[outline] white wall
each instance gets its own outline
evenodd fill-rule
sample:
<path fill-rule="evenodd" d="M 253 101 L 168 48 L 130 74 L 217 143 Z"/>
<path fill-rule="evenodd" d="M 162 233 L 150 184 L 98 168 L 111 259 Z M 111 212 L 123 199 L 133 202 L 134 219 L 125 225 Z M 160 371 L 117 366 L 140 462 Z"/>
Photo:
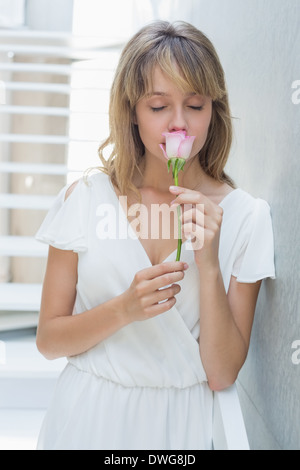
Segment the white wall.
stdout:
<path fill-rule="evenodd" d="M 11 28 L 20 27 L 24 25 L 25 17 L 25 0 L 0 0 L 0 27 Z"/>
<path fill-rule="evenodd" d="M 272 210 L 275 238 L 277 280 L 264 283 L 260 294 L 248 360 L 240 376 L 240 391 L 251 446 L 257 449 L 300 449 L 300 366 L 292 362 L 292 343 L 300 338 L 299 277 L 299 181 L 300 115 L 299 90 L 292 89 L 292 84 L 300 78 L 300 2 L 296 0 L 200 0 L 189 2 L 193 9 L 192 22 L 209 36 L 217 48 L 226 72 L 232 110 L 235 120 L 235 142 L 228 170 L 239 185 L 254 195 L 268 200 Z"/>
<path fill-rule="evenodd" d="M 72 31 L 72 22 L 73 0 L 26 0 L 26 22 L 28 27 L 33 30 L 60 31 Z"/>

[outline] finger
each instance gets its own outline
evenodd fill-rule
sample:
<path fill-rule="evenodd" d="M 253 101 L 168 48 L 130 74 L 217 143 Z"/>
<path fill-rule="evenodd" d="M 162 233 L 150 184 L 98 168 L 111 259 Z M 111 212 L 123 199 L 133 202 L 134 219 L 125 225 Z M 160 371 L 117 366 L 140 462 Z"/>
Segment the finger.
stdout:
<path fill-rule="evenodd" d="M 169 189 L 169 191 L 173 194 L 177 195 L 189 192 L 192 192 L 197 193 L 197 191 L 186 188 L 179 186 L 170 186 Z"/>
<path fill-rule="evenodd" d="M 184 271 L 177 271 L 179 272 L 167 273 L 152 280 L 148 283 L 147 290 L 149 292 L 155 292 L 159 290 L 160 289 L 166 288 L 166 286 L 171 286 L 175 283 L 179 282 L 180 281 L 184 278 Z"/>
<path fill-rule="evenodd" d="M 189 222 L 182 225 L 182 229 L 185 237 L 186 238 L 190 239 L 192 243 L 192 249 L 195 250 L 199 250 L 203 247 L 205 234 L 204 228 L 191 222 Z"/>
<path fill-rule="evenodd" d="M 180 204 L 191 204 L 196 205 L 200 204 L 202 205 L 207 204 L 205 205 L 210 205 L 211 203 L 202 193 L 190 190 L 189 189 L 189 192 L 180 193 L 170 204 L 170 208 Z"/>
<path fill-rule="evenodd" d="M 170 186 L 169 189 L 170 192 L 176 196 L 176 199 L 179 198 L 179 197 L 187 194 L 194 195 L 195 197 L 200 196 L 203 198 L 207 198 L 198 190 L 197 190 L 186 188 L 179 186 Z"/>
<path fill-rule="evenodd" d="M 199 204 L 205 206 L 208 211 L 211 208 L 216 208 L 216 210 L 221 209 L 220 207 L 215 205 L 208 197 L 204 196 L 201 192 L 186 188 L 174 186 L 170 186 L 169 189 L 172 194 L 176 195 L 176 199 L 170 202 L 170 207 L 175 207 L 182 204 L 194 204 L 198 205 Z"/>
<path fill-rule="evenodd" d="M 180 292 L 181 288 L 178 284 L 173 284 L 172 286 L 158 290 L 152 293 L 145 297 L 144 302 L 145 302 L 145 306 L 149 306 L 162 302 L 166 301 L 168 299 L 173 297 Z"/>
<path fill-rule="evenodd" d="M 175 305 L 176 301 L 175 297 L 170 298 L 164 302 L 152 305 L 149 307 L 145 309 L 145 314 L 150 318 L 161 314 L 166 312 L 172 308 Z"/>
<path fill-rule="evenodd" d="M 208 229 L 216 232 L 219 231 L 222 223 L 223 217 L 222 213 L 219 211 L 212 214 L 205 214 L 200 210 L 198 210 L 198 204 L 193 210 L 187 211 L 182 214 L 181 219 L 182 224 L 193 223 L 200 227 L 204 229 Z"/>
<path fill-rule="evenodd" d="M 181 271 L 185 271 L 188 267 L 187 263 L 180 261 L 176 261 L 172 262 L 169 262 L 161 263 L 145 269 L 136 274 L 141 277 L 141 280 L 151 280 L 169 273 L 172 273 Z"/>
<path fill-rule="evenodd" d="M 204 219 L 204 210 L 203 205 L 196 204 L 198 205 L 194 206 L 190 209 L 183 212 L 180 218 L 182 223 L 186 223 L 191 222 L 195 223 L 197 225 L 204 227 L 205 220 Z"/>

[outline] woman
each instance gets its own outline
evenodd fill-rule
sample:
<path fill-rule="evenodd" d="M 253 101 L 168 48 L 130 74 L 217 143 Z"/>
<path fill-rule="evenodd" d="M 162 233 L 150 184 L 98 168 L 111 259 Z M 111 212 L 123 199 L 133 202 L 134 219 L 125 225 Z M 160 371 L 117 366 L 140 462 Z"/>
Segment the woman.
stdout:
<path fill-rule="evenodd" d="M 49 359 L 68 356 L 68 364 L 60 378 L 40 435 L 38 448 L 43 449 L 212 449 L 212 433 L 213 391 L 223 389 L 234 383 L 247 355 L 256 302 L 262 278 L 274 276 L 272 228 L 268 204 L 235 187 L 224 171 L 231 144 L 231 121 L 223 71 L 213 46 L 203 34 L 191 25 L 180 22 L 173 25 L 159 21 L 145 27 L 132 38 L 123 51 L 112 87 L 110 105 L 110 136 L 99 149 L 104 170 L 62 190 L 37 235 L 37 239 L 50 244 L 37 337 L 38 349 Z M 195 137 L 191 155 L 179 177 L 179 188 L 174 187 L 161 147 L 165 145 L 165 134 L 180 131 Z M 177 244 L 175 222 L 171 215 L 174 205 L 182 206 L 182 230 L 185 238 L 192 237 L 193 242 L 183 242 L 182 261 L 174 261 Z M 153 220 L 153 207 L 158 204 L 169 208 L 170 237 L 163 237 L 161 220 Z M 113 146 L 110 158 L 105 160 L 103 153 L 108 145 Z M 158 223 L 158 236 L 149 236 L 149 229 Z"/>

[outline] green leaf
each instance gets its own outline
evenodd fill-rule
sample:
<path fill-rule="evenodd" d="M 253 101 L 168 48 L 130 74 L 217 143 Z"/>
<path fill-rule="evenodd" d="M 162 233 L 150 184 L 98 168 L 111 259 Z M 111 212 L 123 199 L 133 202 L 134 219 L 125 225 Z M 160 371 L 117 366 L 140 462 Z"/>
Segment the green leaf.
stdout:
<path fill-rule="evenodd" d="M 185 159 L 179 158 L 178 160 L 177 169 L 178 167 L 178 172 L 184 169 L 184 168 L 186 161 Z"/>

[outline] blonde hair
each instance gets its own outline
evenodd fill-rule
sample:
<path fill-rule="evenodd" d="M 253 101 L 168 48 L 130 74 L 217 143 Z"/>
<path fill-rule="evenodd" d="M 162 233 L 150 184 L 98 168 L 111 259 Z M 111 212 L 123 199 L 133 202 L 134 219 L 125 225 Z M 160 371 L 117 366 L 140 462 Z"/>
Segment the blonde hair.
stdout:
<path fill-rule="evenodd" d="M 233 186 L 232 180 L 224 173 L 224 168 L 228 158 L 232 140 L 232 126 L 227 93 L 223 69 L 214 47 L 208 38 L 194 26 L 184 22 L 171 23 L 164 21 L 156 21 L 144 27 L 132 37 L 125 47 L 121 55 L 111 90 L 109 111 L 110 135 L 99 148 L 99 155 L 103 165 L 103 171 L 108 174 L 112 182 L 122 194 L 127 194 L 130 190 L 137 191 L 132 181 L 135 171 L 141 172 L 144 151 L 144 146 L 140 138 L 138 128 L 135 122 L 135 107 L 138 101 L 151 90 L 151 84 L 154 68 L 158 66 L 184 91 L 193 91 L 199 94 L 211 97 L 213 102 L 212 111 L 212 117 L 206 142 L 204 146 L 199 153 L 199 163 L 206 174 L 221 182 L 225 182 Z M 113 145 L 110 157 L 106 159 L 103 152 L 108 145 Z"/>

